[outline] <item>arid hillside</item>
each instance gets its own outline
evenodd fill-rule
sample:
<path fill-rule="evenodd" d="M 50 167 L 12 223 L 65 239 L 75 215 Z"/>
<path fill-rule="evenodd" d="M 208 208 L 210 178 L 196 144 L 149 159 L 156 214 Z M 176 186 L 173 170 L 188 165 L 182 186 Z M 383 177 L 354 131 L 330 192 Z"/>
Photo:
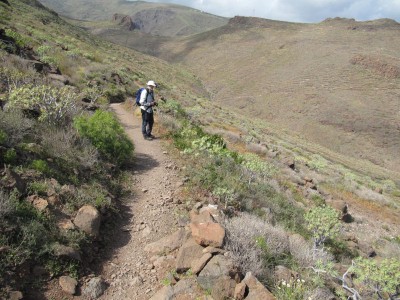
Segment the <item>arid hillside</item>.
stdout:
<path fill-rule="evenodd" d="M 250 118 L 266 122 L 281 131 L 286 130 L 294 136 L 298 136 L 341 155 L 356 159 L 366 159 L 374 164 L 382 166 L 396 172 L 400 172 L 400 102 L 399 98 L 400 80 L 400 24 L 388 19 L 365 22 L 335 18 L 316 24 L 298 24 L 251 18 L 234 17 L 226 26 L 201 34 L 165 44 L 159 49 L 164 59 L 172 62 L 183 63 L 197 74 L 211 95 L 211 106 L 217 104 L 229 108 Z"/>
<path fill-rule="evenodd" d="M 179 5 L 158 3 L 153 3 L 141 1 L 123 1 L 111 0 L 107 1 L 101 0 L 87 0 L 83 1 L 71 0 L 66 1 L 42 0 L 40 2 L 46 6 L 56 11 L 61 15 L 77 20 L 92 21 L 93 23 L 79 24 L 84 27 L 88 26 L 92 29 L 97 29 L 97 34 L 101 33 L 112 34 L 128 34 L 126 31 L 137 31 L 158 36 L 178 36 L 189 35 L 202 32 L 225 25 L 228 21 L 228 19 L 202 12 L 198 10 Z M 128 18 L 131 26 L 125 26 Z M 119 15 L 116 19 L 115 15 Z"/>

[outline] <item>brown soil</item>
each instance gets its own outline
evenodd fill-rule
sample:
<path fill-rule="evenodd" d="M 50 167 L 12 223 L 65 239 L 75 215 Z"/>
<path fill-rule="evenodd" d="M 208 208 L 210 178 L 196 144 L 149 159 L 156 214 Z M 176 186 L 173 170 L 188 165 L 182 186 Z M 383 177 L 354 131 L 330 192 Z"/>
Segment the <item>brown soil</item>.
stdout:
<path fill-rule="evenodd" d="M 110 285 L 106 292 L 100 299 L 149 299 L 156 291 L 162 287 L 161 282 L 165 273 L 173 268 L 166 261 L 164 269 L 154 269 L 147 255 L 143 249 L 148 243 L 153 242 L 171 233 L 177 226 L 180 208 L 175 204 L 174 198 L 179 185 L 182 181 L 177 174 L 176 167 L 163 150 L 161 141 L 157 139 L 149 141 L 143 139 L 141 133 L 141 121 L 138 116 L 126 111 L 122 105 L 111 105 L 125 128 L 128 135 L 134 142 L 135 148 L 135 185 L 136 195 L 126 205 L 125 217 L 129 220 L 128 224 L 113 235 L 114 242 L 110 242 L 110 246 L 119 245 L 117 249 L 111 249 L 112 257 L 103 265 L 102 276 Z"/>

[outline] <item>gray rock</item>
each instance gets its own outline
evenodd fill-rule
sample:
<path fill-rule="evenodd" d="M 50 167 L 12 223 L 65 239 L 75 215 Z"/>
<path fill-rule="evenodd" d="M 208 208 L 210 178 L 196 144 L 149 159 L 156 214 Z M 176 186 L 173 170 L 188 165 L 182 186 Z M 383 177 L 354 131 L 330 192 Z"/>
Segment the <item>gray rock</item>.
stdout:
<path fill-rule="evenodd" d="M 197 280 L 200 286 L 204 289 L 208 290 L 212 290 L 215 283 L 217 279 L 225 275 L 227 276 L 232 275 L 230 271 L 234 270 L 234 265 L 231 259 L 221 255 L 217 255 L 212 258 L 199 274 Z"/>
<path fill-rule="evenodd" d="M 100 297 L 104 292 L 106 289 L 106 285 L 103 279 L 99 277 L 95 277 L 90 280 L 84 288 L 83 290 L 83 294 L 87 296 L 90 299 L 96 299 Z"/>

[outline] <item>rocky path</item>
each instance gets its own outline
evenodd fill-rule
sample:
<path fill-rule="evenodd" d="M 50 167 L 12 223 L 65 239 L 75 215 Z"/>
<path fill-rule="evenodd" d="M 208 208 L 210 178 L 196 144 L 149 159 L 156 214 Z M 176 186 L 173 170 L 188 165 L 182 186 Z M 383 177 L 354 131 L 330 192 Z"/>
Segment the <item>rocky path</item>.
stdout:
<path fill-rule="evenodd" d="M 112 108 L 120 120 L 128 135 L 133 140 L 135 147 L 135 158 L 134 173 L 135 195 L 127 201 L 123 217 L 125 224 L 114 233 L 111 238 L 109 259 L 102 267 L 102 276 L 109 285 L 108 288 L 100 299 L 149 299 L 162 286 L 161 282 L 166 273 L 172 268 L 173 257 L 164 256 L 162 261 L 155 262 L 154 259 L 148 257 L 144 250 L 146 245 L 163 237 L 176 230 L 179 216 L 179 202 L 175 197 L 175 193 L 183 183 L 178 176 L 175 166 L 168 156 L 166 151 L 162 149 L 162 142 L 157 139 L 149 141 L 143 139 L 141 133 L 141 121 L 140 117 L 129 112 L 120 104 L 113 104 Z"/>

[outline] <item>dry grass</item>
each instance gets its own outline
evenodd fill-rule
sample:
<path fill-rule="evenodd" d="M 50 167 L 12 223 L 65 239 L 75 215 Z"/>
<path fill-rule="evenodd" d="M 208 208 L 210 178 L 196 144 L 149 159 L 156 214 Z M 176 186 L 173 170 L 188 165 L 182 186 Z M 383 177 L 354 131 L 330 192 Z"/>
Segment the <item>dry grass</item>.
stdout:
<path fill-rule="evenodd" d="M 263 250 L 261 246 L 257 244 L 257 239 L 260 238 L 264 239 L 269 252 L 273 255 L 279 255 L 289 251 L 289 242 L 286 232 L 281 228 L 277 226 L 274 226 L 255 216 L 243 213 L 238 217 L 233 218 L 227 221 L 225 225 L 228 233 L 225 248 L 231 252 L 234 260 L 242 269 L 245 272 L 251 271 L 254 275 L 265 275 L 266 271 L 263 266 Z"/>

